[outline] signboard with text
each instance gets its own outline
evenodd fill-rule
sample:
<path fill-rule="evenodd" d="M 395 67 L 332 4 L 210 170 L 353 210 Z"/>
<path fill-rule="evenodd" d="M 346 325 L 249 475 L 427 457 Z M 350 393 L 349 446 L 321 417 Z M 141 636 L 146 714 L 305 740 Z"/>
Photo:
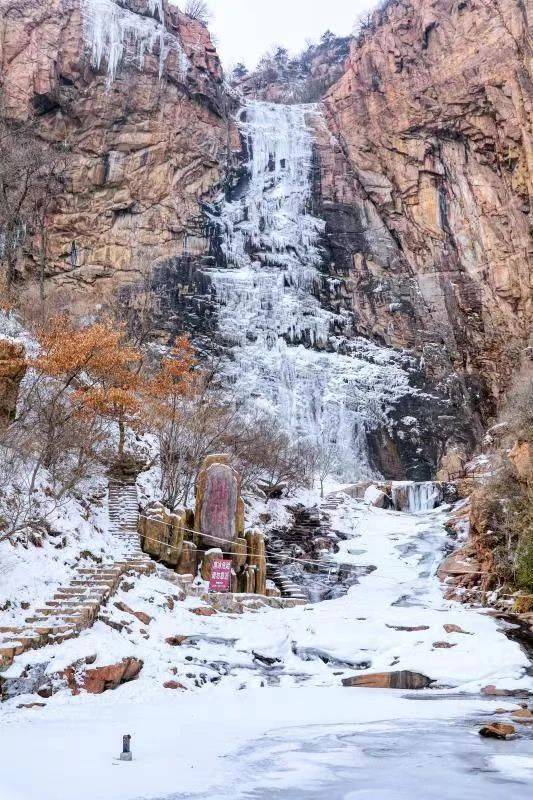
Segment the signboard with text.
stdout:
<path fill-rule="evenodd" d="M 231 578 L 232 560 L 215 560 L 213 563 L 209 588 L 214 592 L 228 592 L 231 584 Z"/>

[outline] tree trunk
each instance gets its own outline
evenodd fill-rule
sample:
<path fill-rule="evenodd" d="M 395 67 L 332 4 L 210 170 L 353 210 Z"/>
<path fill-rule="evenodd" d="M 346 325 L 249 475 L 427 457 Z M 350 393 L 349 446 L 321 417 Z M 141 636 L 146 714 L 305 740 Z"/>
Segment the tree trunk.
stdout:
<path fill-rule="evenodd" d="M 40 261 L 39 268 L 39 288 L 43 315 L 44 314 L 45 288 L 45 274 L 46 252 L 46 232 L 43 224 L 40 233 L 40 250 L 39 257 Z"/>
<path fill-rule="evenodd" d="M 123 460 L 125 444 L 125 425 L 123 420 L 119 419 L 118 423 L 119 429 L 118 458 L 120 462 Z"/>

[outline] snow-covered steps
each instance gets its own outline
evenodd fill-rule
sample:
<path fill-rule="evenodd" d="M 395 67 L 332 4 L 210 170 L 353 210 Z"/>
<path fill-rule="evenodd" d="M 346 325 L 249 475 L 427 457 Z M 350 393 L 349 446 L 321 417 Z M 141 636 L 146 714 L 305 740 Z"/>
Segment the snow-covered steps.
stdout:
<path fill-rule="evenodd" d="M 340 493 L 327 498 L 321 505 L 310 508 L 299 507 L 292 509 L 294 516 L 294 524 L 289 529 L 272 532 L 267 547 L 269 569 L 267 577 L 275 583 L 284 597 L 293 597 L 304 598 L 313 603 L 323 598 L 333 590 L 337 591 L 341 577 L 338 564 L 331 562 L 330 555 L 336 551 L 340 535 L 332 529 L 329 513 L 339 508 L 347 498 Z"/>
<path fill-rule="evenodd" d="M 29 650 L 39 648 L 51 643 L 59 643 L 78 634 L 93 625 L 102 607 L 117 590 L 123 577 L 127 574 L 132 576 L 154 572 L 155 567 L 150 559 L 142 556 L 76 570 L 69 585 L 59 588 L 52 598 L 26 618 L 24 627 L 0 628 L 0 666 L 6 667 L 18 656 Z"/>
<path fill-rule="evenodd" d="M 347 498 L 346 494 L 342 492 L 337 492 L 328 495 L 322 503 L 320 507 L 322 512 L 335 511 L 344 503 Z"/>
<path fill-rule="evenodd" d="M 63 641 L 77 635 L 94 624 L 102 608 L 117 591 L 124 575 L 150 574 L 157 568 L 152 560 L 142 552 L 137 530 L 138 514 L 138 504 L 135 484 L 123 483 L 114 480 L 109 483 L 109 514 L 113 536 L 121 541 L 116 560 L 76 569 L 68 585 L 60 586 L 51 599 L 28 614 L 23 627 L 0 629 L 0 668 L 8 666 L 14 659 L 28 650 Z"/>
<path fill-rule="evenodd" d="M 126 538 L 131 535 L 132 544 L 138 544 L 138 528 L 139 510 L 137 492 L 135 483 L 115 480 L 110 480 L 109 485 L 108 506 L 112 532 Z"/>

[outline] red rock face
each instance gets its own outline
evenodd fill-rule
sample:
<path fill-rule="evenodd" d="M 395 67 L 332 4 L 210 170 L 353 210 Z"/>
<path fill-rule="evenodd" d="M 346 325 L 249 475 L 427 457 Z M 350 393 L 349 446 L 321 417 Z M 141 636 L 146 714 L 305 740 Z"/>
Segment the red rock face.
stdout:
<path fill-rule="evenodd" d="M 25 350 L 22 345 L 6 340 L 0 340 L 0 431 L 7 426 L 15 414 L 20 384 L 26 372 Z"/>
<path fill-rule="evenodd" d="M 88 0 L 43 0 L 38 3 L 0 1 L 0 55 L 0 76 L 3 106 L 8 117 L 21 122 L 36 117 L 37 131 L 49 141 L 68 144 L 71 154 L 67 190 L 50 214 L 47 277 L 48 296 L 56 294 L 74 313 L 107 302 L 118 285 L 138 280 L 144 269 L 188 254 L 202 253 L 206 245 L 199 222 L 199 200 L 206 198 L 218 183 L 232 131 L 226 112 L 221 65 L 206 28 L 163 0 L 167 40 L 178 44 L 166 47 L 164 58 L 157 38 L 140 61 L 137 53 L 126 50 L 113 81 L 109 77 L 106 56 L 96 68 L 85 15 Z M 122 0 L 117 5 L 142 25 L 158 25 L 146 0 Z M 19 268 L 34 275 L 39 242 L 31 243 Z M 112 26 L 109 14 L 105 25 Z"/>
<path fill-rule="evenodd" d="M 345 74 L 326 96 L 327 118 L 338 143 L 331 148 L 323 138 L 320 148 L 323 165 L 321 181 L 326 210 L 337 209 L 330 226 L 355 245 L 344 258 L 349 271 L 348 290 L 360 315 L 361 330 L 393 344 L 415 346 L 438 364 L 441 349 L 446 348 L 456 369 L 485 376 L 496 398 L 515 364 L 518 352 L 526 346 L 532 329 L 531 243 L 529 237 L 533 142 L 531 130 L 533 93 L 528 47 L 528 5 L 515 0 L 393 0 L 385 12 L 375 12 L 373 28 L 353 48 Z"/>

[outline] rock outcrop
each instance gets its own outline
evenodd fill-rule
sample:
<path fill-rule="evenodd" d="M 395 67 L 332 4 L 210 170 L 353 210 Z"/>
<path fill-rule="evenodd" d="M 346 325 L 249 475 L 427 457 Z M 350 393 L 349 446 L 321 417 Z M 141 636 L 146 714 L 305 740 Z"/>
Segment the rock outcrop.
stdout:
<path fill-rule="evenodd" d="M 533 149 L 530 8 L 519 0 L 391 0 L 374 17 L 353 46 L 346 73 L 326 96 L 327 121 L 337 140 L 333 148 L 322 142 L 320 179 L 323 205 L 337 270 L 345 273 L 348 298 L 358 314 L 361 332 L 393 346 L 412 346 L 425 355 L 426 367 L 443 381 L 450 372 L 446 360 L 473 385 L 487 385 L 491 398 L 497 400 L 522 352 L 531 343 L 532 319 L 530 214 L 531 210 Z M 483 407 L 483 393 L 478 390 L 478 401 Z"/>
<path fill-rule="evenodd" d="M 240 494 L 240 476 L 230 465 L 230 457 L 221 453 L 205 457 L 197 479 L 195 513 L 181 508 L 171 514 L 159 504 L 147 509 L 139 518 L 139 530 L 142 549 L 154 559 L 161 562 L 181 575 L 198 576 L 207 583 L 211 579 L 214 562 L 221 559 L 232 560 L 231 593 L 237 593 L 267 595 L 267 558 L 264 534 L 256 529 L 245 533 L 245 511 L 244 502 Z"/>
<path fill-rule="evenodd" d="M 234 71 L 232 77 L 232 85 L 246 97 L 277 103 L 310 103 L 319 101 L 327 90 L 342 76 L 346 59 L 349 53 L 351 36 L 338 37 L 328 31 L 321 38 L 319 43 L 310 45 L 298 56 L 290 58 L 285 48 L 280 48 L 272 55 L 266 55 L 252 73 L 245 72 L 240 64 Z"/>
<path fill-rule="evenodd" d="M 0 1 L 0 88 L 3 116 L 16 123 L 34 122 L 36 134 L 49 142 L 65 146 L 69 153 L 65 191 L 48 214 L 46 282 L 49 301 L 81 314 L 110 302 L 119 285 L 152 281 L 151 270 L 160 265 L 166 269 L 207 250 L 199 203 L 218 185 L 226 163 L 228 143 L 232 138 L 221 66 L 206 27 L 164 0 L 47 0 L 37 3 Z M 37 271 L 39 241 L 28 242 L 18 270 L 31 280 Z"/>
<path fill-rule="evenodd" d="M 398 671 L 394 672 L 370 674 L 343 679 L 342 685 L 346 687 L 373 688 L 383 689 L 384 688 L 408 690 L 419 690 L 429 688 L 434 681 L 426 676 L 419 673 L 408 671 Z"/>
<path fill-rule="evenodd" d="M 509 453 L 509 459 L 513 465 L 520 481 L 529 485 L 533 485 L 533 443 L 525 441 L 519 441 Z"/>
<path fill-rule="evenodd" d="M 15 414 L 20 385 L 26 373 L 26 364 L 24 347 L 18 343 L 7 340 L 0 340 L 0 432 L 7 426 Z"/>

